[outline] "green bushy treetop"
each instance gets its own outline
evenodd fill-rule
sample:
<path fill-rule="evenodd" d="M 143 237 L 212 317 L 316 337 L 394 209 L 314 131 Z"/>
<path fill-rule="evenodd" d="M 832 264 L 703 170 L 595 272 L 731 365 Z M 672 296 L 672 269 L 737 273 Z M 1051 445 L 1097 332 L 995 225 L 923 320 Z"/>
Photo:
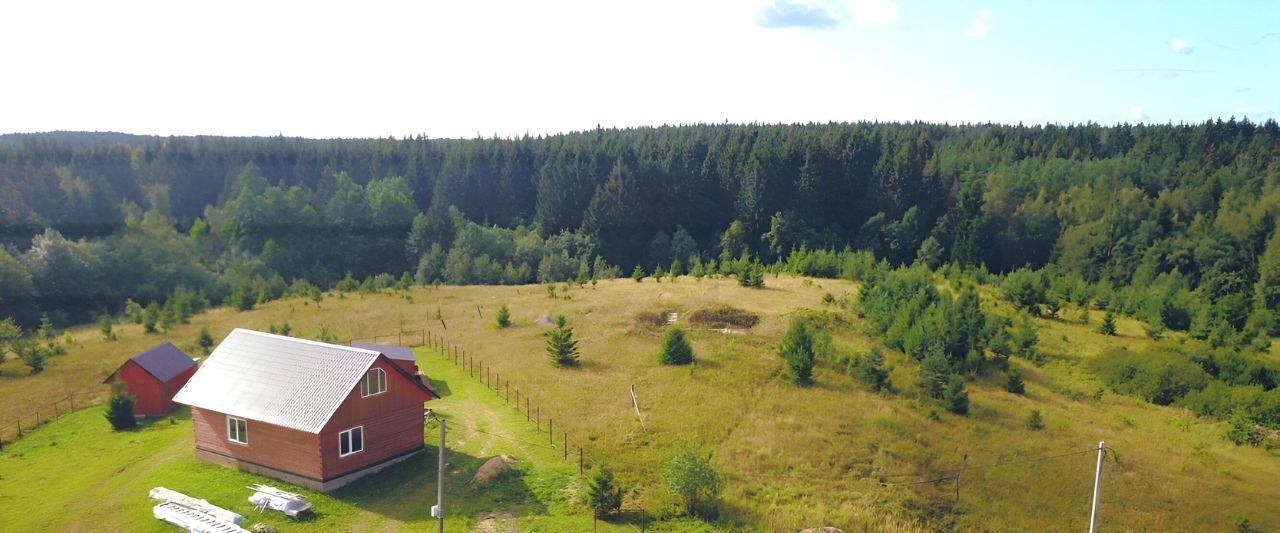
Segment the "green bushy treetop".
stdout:
<path fill-rule="evenodd" d="M 694 359 L 694 353 L 692 348 L 687 339 L 683 329 L 677 326 L 669 329 L 663 337 L 661 350 L 659 359 L 661 364 L 666 365 L 683 365 L 692 363 Z"/>

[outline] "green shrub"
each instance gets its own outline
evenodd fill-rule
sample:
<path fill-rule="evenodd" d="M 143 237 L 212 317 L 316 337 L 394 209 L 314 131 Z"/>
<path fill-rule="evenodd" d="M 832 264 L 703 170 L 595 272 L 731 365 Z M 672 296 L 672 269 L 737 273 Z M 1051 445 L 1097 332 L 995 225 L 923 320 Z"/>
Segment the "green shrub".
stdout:
<path fill-rule="evenodd" d="M 197 340 L 198 345 L 207 356 L 214 343 L 214 340 L 206 327 L 202 327 Z"/>
<path fill-rule="evenodd" d="M 947 410 L 960 415 L 967 415 L 969 409 L 970 401 L 964 387 L 963 379 L 959 376 L 953 376 L 947 386 L 942 396 L 943 405 Z"/>
<path fill-rule="evenodd" d="M 1044 424 L 1042 416 L 1039 410 L 1032 409 L 1026 421 L 1026 427 L 1031 430 L 1038 431 L 1044 428 Z"/>
<path fill-rule="evenodd" d="M 135 402 L 134 398 L 127 393 L 121 383 L 116 383 L 113 387 L 113 391 L 111 396 L 108 401 L 105 415 L 114 430 L 122 430 L 132 428 L 137 425 L 136 419 L 134 413 L 134 406 Z"/>
<path fill-rule="evenodd" d="M 796 385 L 806 386 L 812 383 L 812 370 L 814 365 L 815 355 L 813 344 L 813 338 L 803 320 L 793 319 L 789 330 L 779 347 L 778 355 L 785 361 L 789 376 Z"/>
<path fill-rule="evenodd" d="M 885 367 L 885 359 L 879 347 L 872 347 L 869 352 L 861 356 L 856 357 L 853 364 L 853 372 L 855 377 L 873 391 L 879 391 L 887 387 L 888 381 L 888 371 Z"/>
<path fill-rule="evenodd" d="M 720 477 L 711 463 L 711 456 L 709 452 L 705 454 L 694 450 L 681 450 L 668 460 L 663 469 L 661 476 L 663 483 L 681 502 L 686 513 L 691 516 L 712 517 L 716 500 L 721 487 Z"/>
<path fill-rule="evenodd" d="M 605 513 L 615 514 L 620 510 L 622 503 L 622 489 L 616 483 L 614 475 L 608 468 L 601 466 L 594 469 L 588 479 L 585 495 L 586 503 L 593 511 L 596 516 Z"/>
<path fill-rule="evenodd" d="M 1116 335 L 1116 326 L 1114 313 L 1109 309 L 1104 315 L 1104 317 L 1098 328 L 1098 332 L 1104 335 L 1112 336 Z"/>
<path fill-rule="evenodd" d="M 510 313 L 507 305 L 503 304 L 496 313 L 495 321 L 498 328 L 507 328 L 511 326 L 511 322 Z"/>
<path fill-rule="evenodd" d="M 1166 352 L 1152 349 L 1144 352 L 1132 352 L 1124 350 L 1111 350 L 1094 359 L 1092 364 L 1102 381 L 1115 391 L 1140 397 L 1149 402 L 1167 406 L 1190 392 L 1206 388 L 1210 378 L 1202 368 L 1181 354 L 1174 352 Z"/>
<path fill-rule="evenodd" d="M 659 359 L 661 364 L 666 365 L 683 365 L 692 363 L 694 359 L 694 352 L 685 335 L 682 329 L 678 327 L 672 327 L 664 336 L 662 343 L 662 347 Z"/>
<path fill-rule="evenodd" d="M 1025 390 L 1024 381 L 1020 372 L 1016 366 L 1010 366 L 1006 371 L 1006 381 L 1004 387 L 1007 392 L 1018 394 L 1024 394 Z"/>

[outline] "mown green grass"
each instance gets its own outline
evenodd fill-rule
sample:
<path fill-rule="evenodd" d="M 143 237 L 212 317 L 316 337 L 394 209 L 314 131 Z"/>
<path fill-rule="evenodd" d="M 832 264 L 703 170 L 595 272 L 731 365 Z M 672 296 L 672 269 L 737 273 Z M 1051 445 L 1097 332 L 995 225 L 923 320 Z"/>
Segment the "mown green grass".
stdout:
<path fill-rule="evenodd" d="M 436 497 L 436 446 L 390 469 L 327 495 L 316 493 L 273 480 L 194 460 L 190 421 L 185 410 L 175 411 L 172 417 L 148 421 L 134 431 L 112 432 L 99 407 L 72 413 L 40 428 L 0 453 L 0 518 L 4 531 L 173 531 L 153 518 L 147 492 L 157 485 L 202 498 L 246 516 L 247 524 L 262 522 L 284 531 L 356 531 L 435 530 L 428 512 Z M 449 432 L 446 459 L 446 531 L 469 531 L 488 515 L 502 516 L 522 530 L 561 531 L 589 529 L 592 517 L 575 498 L 580 484 L 576 465 L 563 461 L 559 450 L 530 445 L 541 436 L 479 384 L 440 358 L 423 358 L 423 366 L 452 392 L 430 405 L 454 426 Z M 317 512 L 306 521 L 294 521 L 275 513 L 258 513 L 247 501 L 249 485 L 262 482 L 306 494 Z M 505 453 L 520 460 L 519 466 L 485 487 L 468 483 L 476 471 L 489 457 Z M 628 525 L 602 522 L 601 531 L 628 531 Z M 427 429 L 427 442 L 437 442 L 438 425 Z"/>
<path fill-rule="evenodd" d="M 1105 337 L 1093 331 L 1102 315 L 1094 311 L 1092 324 L 1079 324 L 1067 309 L 1062 320 L 1036 319 L 1047 362 L 1039 367 L 1018 360 L 1027 382 L 1026 396 L 1004 393 L 1001 375 L 985 376 L 969 384 L 973 412 L 964 418 L 912 393 L 916 365 L 890 351 L 892 393 L 871 394 L 825 359 L 818 364 L 813 388 L 797 388 L 786 381 L 774 350 L 796 308 L 822 309 L 821 294 L 854 295 L 858 288 L 849 282 L 768 276 L 765 290 L 739 288 L 733 280 L 611 281 L 568 291 L 569 298 L 550 299 L 541 286 L 415 288 L 410 294 L 327 297 L 320 305 L 300 300 L 275 301 L 245 314 L 217 308 L 164 335 L 144 335 L 133 325 L 118 327 L 123 339 L 107 344 L 90 327 L 72 331 L 77 343 L 40 378 L 18 377 L 8 362 L 0 384 L 13 405 L 40 397 L 42 383 L 92 384 L 131 353 L 167 337 L 188 346 L 204 325 L 219 339 L 233 327 L 265 328 L 289 320 L 295 335 L 311 337 L 322 323 L 341 339 L 429 327 L 434 334 L 443 334 L 534 400 L 576 446 L 581 443 L 590 462 L 610 465 L 626 488 L 626 508 L 644 508 L 663 528 L 692 529 L 660 482 L 662 463 L 681 445 L 709 450 L 725 481 L 717 529 L 785 531 L 831 524 L 849 530 L 929 530 L 953 524 L 965 530 L 1014 531 L 1073 530 L 1087 527 L 1094 461 L 1091 454 L 997 467 L 997 463 L 1088 449 L 1105 439 L 1120 462 L 1108 463 L 1102 514 L 1104 524 L 1140 531 L 1230 531 L 1239 516 L 1266 530 L 1280 527 L 1280 460 L 1263 449 L 1233 446 L 1221 437 L 1225 426 L 1175 407 L 1159 407 L 1103 390 L 1085 363 L 1111 346 L 1151 347 L 1137 322 L 1118 318 L 1120 337 Z M 464 402 L 492 402 L 496 418 L 457 418 L 460 446 L 477 459 L 505 451 L 541 468 L 525 476 L 527 487 L 501 497 L 522 529 L 552 531 L 577 530 L 566 521 L 587 519 L 566 494 L 576 482 L 576 465 L 565 465 L 557 450 L 521 450 L 503 439 L 461 433 L 464 427 L 497 428 L 524 441 L 543 438 L 491 392 L 439 358 L 423 354 L 424 369 L 455 393 L 434 405 L 449 417 L 473 410 Z M 656 362 L 661 329 L 640 324 L 635 314 L 654 310 L 691 311 L 721 303 L 760 314 L 762 322 L 745 335 L 689 330 L 699 364 L 689 367 L 662 367 Z M 581 341 L 583 365 L 576 369 L 557 369 L 547 362 L 538 315 L 565 313 Z M 403 511 L 398 500 L 373 496 L 341 524 L 402 527 L 404 513 L 425 513 L 429 503 Z M 845 315 L 849 324 L 832 333 L 833 356 L 867 349 L 872 343 L 853 314 Z M 926 479 L 953 473 L 967 453 L 971 463 L 957 504 L 953 484 L 886 486 L 881 483 Z M 491 322 L 501 304 L 510 306 L 514 327 L 500 331 Z M 1031 408 L 1043 412 L 1046 429 L 1031 432 L 1023 424 Z M 627 391 L 635 384 L 646 425 L 638 423 Z M 987 289 L 983 305 L 1003 314 L 1011 311 Z M 14 467 L 5 458 L 0 466 L 6 487 Z M 489 501 L 474 508 L 478 514 L 502 507 Z M 121 469 L 130 457 L 103 459 Z M 114 469 L 82 478 L 99 481 Z M 439 308 L 448 330 L 434 320 Z"/>

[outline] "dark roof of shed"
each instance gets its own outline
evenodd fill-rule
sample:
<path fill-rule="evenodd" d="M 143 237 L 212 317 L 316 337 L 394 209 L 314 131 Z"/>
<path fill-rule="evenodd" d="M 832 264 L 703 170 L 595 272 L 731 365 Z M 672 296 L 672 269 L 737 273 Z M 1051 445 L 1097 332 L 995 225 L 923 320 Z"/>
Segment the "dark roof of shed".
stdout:
<path fill-rule="evenodd" d="M 195 360 L 170 342 L 166 341 L 134 356 L 130 359 L 161 382 L 166 382 L 196 365 Z"/>
<path fill-rule="evenodd" d="M 392 345 L 388 345 L 360 342 L 352 342 L 351 347 L 359 348 L 379 352 L 394 360 L 401 360 L 416 361 L 411 348 Z"/>

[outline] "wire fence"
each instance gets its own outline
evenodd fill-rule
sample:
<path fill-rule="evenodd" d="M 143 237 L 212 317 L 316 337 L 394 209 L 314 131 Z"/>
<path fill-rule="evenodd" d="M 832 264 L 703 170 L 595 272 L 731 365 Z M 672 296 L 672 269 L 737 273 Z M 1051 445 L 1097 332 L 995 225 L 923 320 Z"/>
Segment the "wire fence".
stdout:
<path fill-rule="evenodd" d="M 577 461 L 580 475 L 585 475 L 587 469 L 591 466 L 580 440 L 572 439 L 567 431 L 557 431 L 554 418 L 550 410 L 544 412 L 527 391 L 522 391 L 517 383 L 498 372 L 494 372 L 494 367 L 478 359 L 442 334 L 427 330 L 425 336 L 425 345 L 445 359 L 468 372 L 468 377 L 475 379 L 503 400 L 505 404 L 526 417 L 527 423 L 531 423 L 539 433 L 546 433 L 546 442 L 534 442 L 467 426 L 462 426 L 470 430 L 523 444 L 559 451 L 562 459 L 567 462 Z"/>
<path fill-rule="evenodd" d="M 74 392 L 43 407 L 36 408 L 28 415 L 20 415 L 16 418 L 6 421 L 0 425 L 0 451 L 33 430 L 62 416 L 78 410 L 102 404 L 105 398 L 103 391 L 88 391 Z"/>

